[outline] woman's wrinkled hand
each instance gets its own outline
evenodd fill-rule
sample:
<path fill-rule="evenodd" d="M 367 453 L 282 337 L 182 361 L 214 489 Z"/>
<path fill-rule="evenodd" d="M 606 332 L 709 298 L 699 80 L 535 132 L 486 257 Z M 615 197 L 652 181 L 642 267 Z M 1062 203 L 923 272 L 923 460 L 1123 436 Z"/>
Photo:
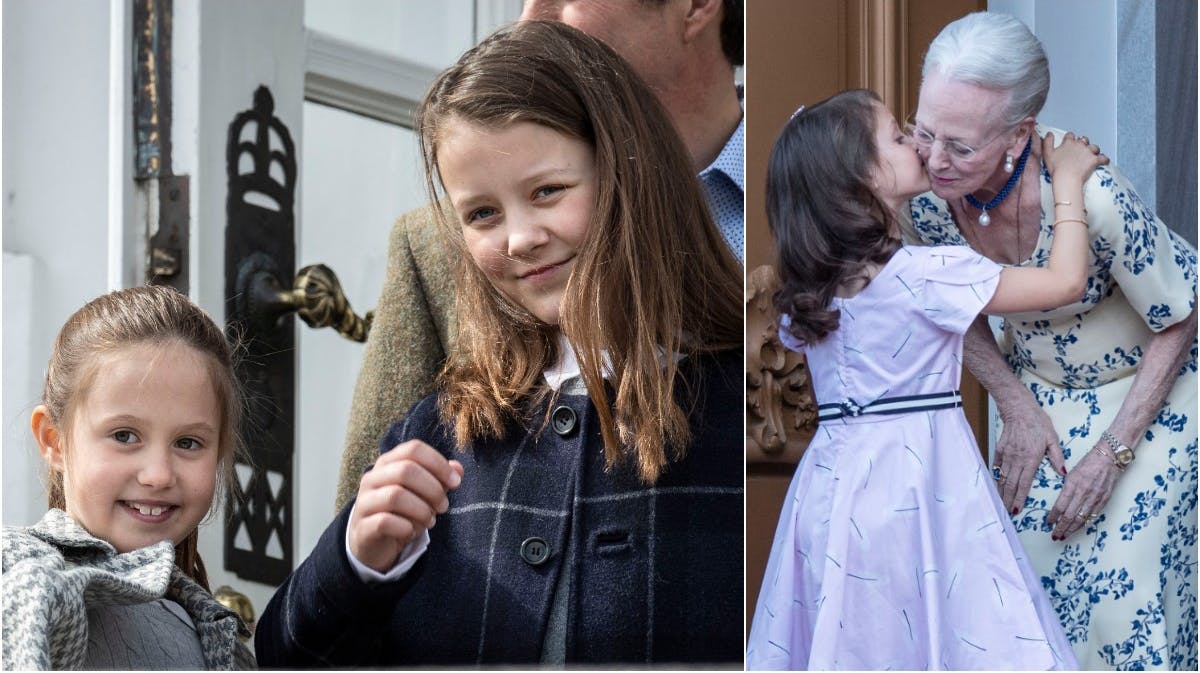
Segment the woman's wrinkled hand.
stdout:
<path fill-rule="evenodd" d="M 1112 494 L 1115 484 L 1121 473 L 1111 457 L 1098 445 L 1089 451 L 1069 473 L 1064 482 L 1063 488 L 1046 518 L 1046 522 L 1054 527 L 1051 533 L 1052 539 L 1060 542 L 1082 529 L 1101 513 Z"/>
<path fill-rule="evenodd" d="M 1048 457 L 1053 468 L 1060 476 L 1066 474 L 1065 462 L 1052 421 L 1036 402 L 1031 401 L 1027 404 L 1012 406 L 1001 411 L 1004 421 L 1002 431 L 995 447 L 994 466 L 999 469 L 1001 476 L 996 485 L 1007 512 L 1015 515 L 1024 504 L 1039 466 L 1044 457 Z"/>

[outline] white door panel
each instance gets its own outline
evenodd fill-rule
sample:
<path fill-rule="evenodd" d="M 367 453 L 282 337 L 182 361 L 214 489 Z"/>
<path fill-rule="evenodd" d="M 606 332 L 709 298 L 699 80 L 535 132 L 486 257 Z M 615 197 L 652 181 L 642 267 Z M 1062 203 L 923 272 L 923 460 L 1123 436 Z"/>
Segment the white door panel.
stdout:
<path fill-rule="evenodd" d="M 387 242 L 394 217 L 426 202 L 415 135 L 413 131 L 314 103 L 304 103 L 304 149 L 300 166 L 302 202 L 296 265 L 323 263 L 335 270 L 352 307 L 361 316 L 377 302 L 386 271 Z M 295 487 L 298 527 L 296 540 L 297 558 L 305 557 L 332 516 L 337 477 L 354 387 L 364 346 L 345 339 L 331 329 L 311 330 L 300 324 L 298 336 L 297 419 Z"/>

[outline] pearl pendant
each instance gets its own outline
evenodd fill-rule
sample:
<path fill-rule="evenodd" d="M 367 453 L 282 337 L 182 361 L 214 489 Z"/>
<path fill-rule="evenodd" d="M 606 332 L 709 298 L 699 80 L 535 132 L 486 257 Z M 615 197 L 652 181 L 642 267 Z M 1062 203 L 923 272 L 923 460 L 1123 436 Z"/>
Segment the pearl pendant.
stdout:
<path fill-rule="evenodd" d="M 991 219 L 986 211 L 981 211 L 978 220 L 979 225 L 985 227 L 990 224 Z"/>

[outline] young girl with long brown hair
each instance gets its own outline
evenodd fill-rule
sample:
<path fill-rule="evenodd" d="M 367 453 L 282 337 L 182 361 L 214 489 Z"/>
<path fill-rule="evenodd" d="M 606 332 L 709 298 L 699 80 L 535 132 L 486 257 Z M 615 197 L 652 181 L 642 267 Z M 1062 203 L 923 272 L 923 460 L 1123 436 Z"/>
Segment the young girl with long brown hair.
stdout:
<path fill-rule="evenodd" d="M 361 481 L 357 497 L 275 596 L 259 624 L 256 643 L 260 663 L 273 666 L 614 662 L 740 662 L 742 635 L 742 269 L 713 224 L 684 148 L 653 94 L 608 47 L 576 30 L 558 23 L 522 22 L 485 40 L 436 80 L 421 109 L 417 124 L 429 182 L 445 234 L 459 252 L 457 341 L 434 395 L 419 403 L 382 440 L 383 455 Z"/>
<path fill-rule="evenodd" d="M 253 657 L 237 638 L 250 635 L 239 617 L 212 598 L 197 547 L 197 526 L 210 511 L 215 495 L 231 477 L 240 407 L 230 348 L 220 328 L 185 296 L 168 287 L 136 287 L 110 293 L 88 303 L 69 318 L 57 338 L 46 373 L 42 403 L 32 412 L 31 429 L 49 470 L 49 512 L 33 527 L 5 527 L 3 547 L 4 669 L 226 669 L 254 667 Z"/>
<path fill-rule="evenodd" d="M 1002 267 L 962 246 L 902 247 L 896 213 L 910 198 L 928 189 L 928 179 L 911 141 L 873 92 L 847 91 L 795 114 L 783 128 L 772 152 L 767 176 L 768 218 L 777 248 L 781 287 L 775 299 L 781 318 L 780 338 L 788 348 L 806 353 L 818 404 L 819 424 L 785 497 L 747 645 L 748 669 L 1077 669 L 1071 646 L 1022 550 L 962 412 L 959 390 L 963 333 L 979 313 L 1045 309 L 1073 302 L 1083 293 L 1089 245 L 1082 207 L 1083 182 L 1107 158 L 1068 135 L 1056 149 L 1052 135 L 1041 146 L 1056 200 L 1052 250 L 1045 267 Z"/>

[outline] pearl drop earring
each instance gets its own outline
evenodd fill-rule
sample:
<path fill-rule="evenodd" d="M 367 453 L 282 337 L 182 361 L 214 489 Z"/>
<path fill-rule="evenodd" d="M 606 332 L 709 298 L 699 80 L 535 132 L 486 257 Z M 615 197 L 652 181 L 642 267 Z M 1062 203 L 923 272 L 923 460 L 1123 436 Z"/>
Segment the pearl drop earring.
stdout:
<path fill-rule="evenodd" d="M 1011 174 L 1014 169 L 1014 159 L 1011 154 L 1007 154 L 1005 159 L 1004 168 L 1005 172 Z"/>

